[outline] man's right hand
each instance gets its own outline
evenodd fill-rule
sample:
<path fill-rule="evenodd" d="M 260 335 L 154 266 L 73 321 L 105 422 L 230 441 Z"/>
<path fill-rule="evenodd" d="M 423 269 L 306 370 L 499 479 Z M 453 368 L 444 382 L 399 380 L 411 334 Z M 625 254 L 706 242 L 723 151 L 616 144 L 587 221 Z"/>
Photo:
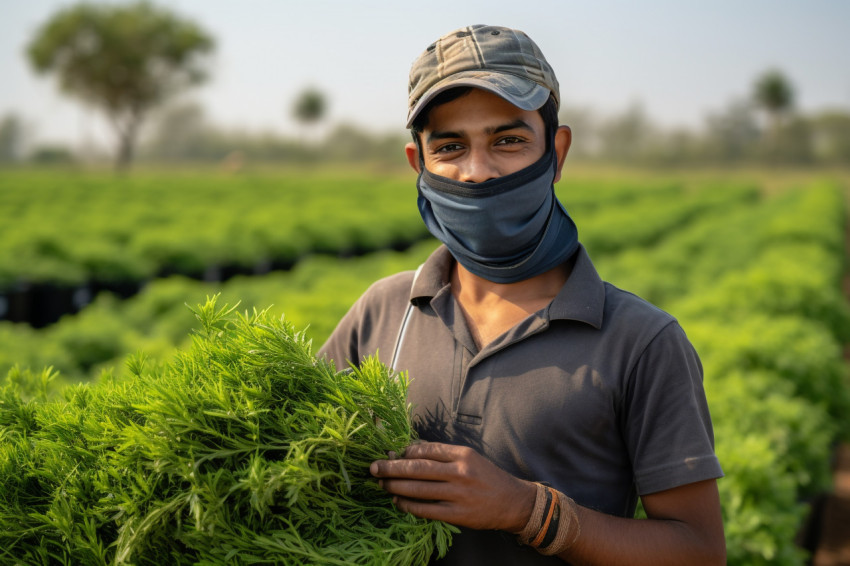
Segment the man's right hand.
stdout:
<path fill-rule="evenodd" d="M 477 529 L 494 529 L 517 533 L 524 528 L 532 512 L 536 495 L 536 488 L 534 484 L 510 475 L 471 448 L 441 443 L 419 442 L 408 447 L 400 459 L 374 461 L 369 470 L 384 489 L 394 496 L 393 501 L 400 510 L 425 518 L 444 521 L 454 525 Z"/>

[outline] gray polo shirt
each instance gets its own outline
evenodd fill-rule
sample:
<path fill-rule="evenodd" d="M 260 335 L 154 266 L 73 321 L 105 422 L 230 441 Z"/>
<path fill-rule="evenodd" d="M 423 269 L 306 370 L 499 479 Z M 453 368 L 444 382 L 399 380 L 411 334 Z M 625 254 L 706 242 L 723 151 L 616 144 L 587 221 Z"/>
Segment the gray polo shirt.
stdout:
<path fill-rule="evenodd" d="M 377 352 L 383 363 L 390 364 L 402 320 L 409 305 L 413 304 L 395 367 L 408 372 L 411 380 L 408 395 L 416 428 L 423 439 L 471 446 L 514 476 L 550 484 L 585 506 L 616 516 L 633 517 L 638 496 L 723 475 L 713 449 L 713 432 L 702 384 L 702 369 L 697 354 L 674 318 L 649 303 L 600 279 L 584 248 L 580 246 L 570 278 L 552 302 L 479 350 L 450 291 L 449 276 L 454 259 L 442 245 L 427 259 L 414 283 L 414 272 L 405 272 L 375 282 L 352 307 L 319 353 L 335 361 L 339 368 Z M 455 540 L 445 563 L 470 564 L 546 564 L 552 560 L 516 544 L 507 533 L 464 531 Z"/>

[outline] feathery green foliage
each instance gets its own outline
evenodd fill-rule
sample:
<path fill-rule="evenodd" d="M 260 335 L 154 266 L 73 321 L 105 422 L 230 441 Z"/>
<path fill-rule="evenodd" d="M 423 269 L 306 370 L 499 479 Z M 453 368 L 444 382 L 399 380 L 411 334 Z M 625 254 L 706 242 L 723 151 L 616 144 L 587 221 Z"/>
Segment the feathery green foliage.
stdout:
<path fill-rule="evenodd" d="M 449 545 L 454 527 L 399 512 L 367 472 L 370 463 L 392 451 L 402 451 L 414 438 L 406 402 L 407 380 L 373 359 L 342 373 L 312 355 L 310 342 L 287 321 L 274 318 L 264 311 L 238 315 L 234 308 L 217 307 L 215 296 L 194 312 L 201 323 L 190 348 L 177 354 L 170 364 L 150 369 L 141 354 L 127 360 L 132 376 L 122 381 L 105 377 L 97 384 L 65 388 L 63 401 L 48 401 L 46 394 L 35 390 L 32 400 L 25 400 L 20 383 L 51 381 L 51 372 L 26 380 L 14 369 L 0 395 L 0 563 L 13 558 L 27 564 L 423 564 L 434 551 L 443 556 Z"/>

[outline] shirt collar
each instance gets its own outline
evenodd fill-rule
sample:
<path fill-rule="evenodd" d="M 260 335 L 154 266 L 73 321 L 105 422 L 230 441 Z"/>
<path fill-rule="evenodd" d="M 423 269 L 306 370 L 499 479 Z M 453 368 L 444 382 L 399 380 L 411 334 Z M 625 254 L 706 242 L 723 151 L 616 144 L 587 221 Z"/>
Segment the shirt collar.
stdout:
<path fill-rule="evenodd" d="M 569 278 L 551 303 L 549 309 L 550 319 L 574 320 L 584 322 L 598 329 L 602 328 L 605 297 L 605 285 L 598 274 L 584 247 L 580 244 L 576 256 L 576 260 Z"/>
<path fill-rule="evenodd" d="M 605 296 L 605 288 L 583 245 L 579 244 L 573 269 L 567 281 L 549 306 L 549 319 L 554 320 L 574 320 L 586 323 L 598 329 L 602 327 Z M 451 266 L 455 260 L 445 246 L 441 244 L 424 263 L 411 288 L 410 300 L 415 303 L 433 298 L 449 284 Z"/>
<path fill-rule="evenodd" d="M 445 245 L 440 245 L 426 260 L 420 268 L 411 287 L 410 300 L 415 303 L 421 300 L 429 300 L 438 294 L 440 290 L 446 287 L 450 281 L 450 270 L 455 260 L 448 250 Z"/>

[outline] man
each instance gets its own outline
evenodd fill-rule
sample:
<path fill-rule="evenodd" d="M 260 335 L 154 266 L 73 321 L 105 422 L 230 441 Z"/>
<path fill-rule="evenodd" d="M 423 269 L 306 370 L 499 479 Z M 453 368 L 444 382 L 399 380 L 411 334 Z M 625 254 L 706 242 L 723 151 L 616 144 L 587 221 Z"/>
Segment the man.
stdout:
<path fill-rule="evenodd" d="M 401 455 L 373 463 L 370 470 L 402 510 L 462 527 L 442 564 L 648 564 L 725 564 L 725 546 L 716 479 L 723 475 L 713 451 L 713 433 L 704 395 L 700 362 L 675 319 L 638 298 L 601 281 L 577 237 L 576 227 L 553 193 L 572 139 L 570 129 L 557 123 L 559 92 L 556 76 L 535 44 L 522 32 L 501 27 L 471 26 L 443 36 L 420 56 L 411 69 L 408 124 L 415 140 L 405 147 L 409 163 L 418 173 L 419 209 L 428 228 L 444 244 L 418 269 L 378 281 L 358 300 L 320 351 L 341 368 L 377 352 L 385 363 L 409 372 L 414 423 L 423 441 L 411 446 Z M 639 495 L 649 520 L 633 519 Z"/>

